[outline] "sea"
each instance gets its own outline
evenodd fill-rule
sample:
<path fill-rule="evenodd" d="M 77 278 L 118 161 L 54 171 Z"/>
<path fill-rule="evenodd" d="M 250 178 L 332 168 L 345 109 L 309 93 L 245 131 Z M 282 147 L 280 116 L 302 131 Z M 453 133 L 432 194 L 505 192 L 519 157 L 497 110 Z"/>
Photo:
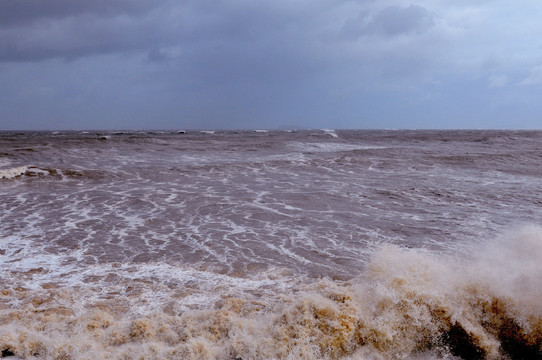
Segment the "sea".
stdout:
<path fill-rule="evenodd" d="M 292 359 L 542 359 L 542 131 L 452 130 L 316 130 L 200 131 L 112 131 L 0 132 L 0 357 L 11 359 L 215 359 L 219 360 Z"/>

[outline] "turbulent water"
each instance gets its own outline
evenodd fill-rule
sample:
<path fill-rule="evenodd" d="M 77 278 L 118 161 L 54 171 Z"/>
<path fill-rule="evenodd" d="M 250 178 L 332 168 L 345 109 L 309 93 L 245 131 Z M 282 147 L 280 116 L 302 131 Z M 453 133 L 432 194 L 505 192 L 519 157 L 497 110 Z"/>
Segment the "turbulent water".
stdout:
<path fill-rule="evenodd" d="M 511 359 L 541 359 L 542 351 L 542 131 L 358 131 L 306 130 L 302 131 L 178 132 L 0 132 L 0 356 L 28 359 Z"/>

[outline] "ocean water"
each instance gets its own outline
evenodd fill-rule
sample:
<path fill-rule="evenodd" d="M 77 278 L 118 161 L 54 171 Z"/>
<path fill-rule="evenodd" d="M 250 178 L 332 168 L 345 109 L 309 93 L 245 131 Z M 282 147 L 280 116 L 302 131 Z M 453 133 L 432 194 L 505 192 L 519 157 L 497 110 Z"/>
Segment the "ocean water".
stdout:
<path fill-rule="evenodd" d="M 297 131 L 79 132 L 0 132 L 0 357 L 33 359 L 542 359 L 542 131 L 343 131 L 326 129 Z"/>

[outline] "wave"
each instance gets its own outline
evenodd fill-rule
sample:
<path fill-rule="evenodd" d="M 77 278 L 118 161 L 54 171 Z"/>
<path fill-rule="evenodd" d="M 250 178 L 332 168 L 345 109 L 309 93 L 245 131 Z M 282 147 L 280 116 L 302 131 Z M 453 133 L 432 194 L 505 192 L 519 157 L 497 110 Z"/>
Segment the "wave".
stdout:
<path fill-rule="evenodd" d="M 542 228 L 530 226 L 512 232 L 494 241 L 465 247 L 465 256 L 453 256 L 388 245 L 379 246 L 370 260 L 365 271 L 354 279 L 345 282 L 326 279 L 310 282 L 288 274 L 268 274 L 274 281 L 258 283 L 265 291 L 259 292 L 254 288 L 235 289 L 235 282 L 220 283 L 198 295 L 204 300 L 208 295 L 219 296 L 213 304 L 203 308 L 178 307 L 187 298 L 194 299 L 203 284 L 196 283 L 182 287 L 155 278 L 135 279 L 121 286 L 113 286 L 97 298 L 95 289 L 88 282 L 63 288 L 52 282 L 35 289 L 12 285 L 6 278 L 0 296 L 0 351 L 24 358 L 55 359 L 321 359 L 458 359 L 533 359 L 542 357 Z M 273 288 L 273 282 L 280 285 L 289 282 L 291 286 Z M 32 272 L 20 275 L 31 279 Z M 240 279 L 239 285 L 253 281 Z"/>
<path fill-rule="evenodd" d="M 343 143 L 331 142 L 319 142 L 315 143 L 301 142 L 291 142 L 287 145 L 297 151 L 308 153 L 333 152 L 345 152 L 361 150 L 386 149 L 382 146 L 377 146 L 358 144 Z"/>
<path fill-rule="evenodd" d="M 36 176 L 45 175 L 51 173 L 47 170 L 43 169 L 30 165 L 22 166 L 4 169 L 0 169 L 0 179 L 10 179 L 17 178 L 23 176 Z"/>
<path fill-rule="evenodd" d="M 335 138 L 338 138 L 338 136 L 335 131 L 336 130 L 330 129 L 321 129 L 322 132 L 326 135 L 328 135 Z"/>
<path fill-rule="evenodd" d="M 31 165 L 22 166 L 4 169 L 0 169 L 0 179 L 16 179 L 38 177 L 42 177 L 63 179 L 64 177 L 71 178 L 97 178 L 103 176 L 103 171 L 89 170 L 60 169 L 44 167 L 39 167 Z"/>

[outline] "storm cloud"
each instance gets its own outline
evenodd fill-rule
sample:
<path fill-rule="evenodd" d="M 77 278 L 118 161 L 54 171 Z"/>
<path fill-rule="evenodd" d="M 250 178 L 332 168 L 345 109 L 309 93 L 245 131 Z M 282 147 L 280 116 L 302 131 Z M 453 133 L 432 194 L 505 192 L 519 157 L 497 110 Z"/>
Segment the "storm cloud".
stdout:
<path fill-rule="evenodd" d="M 163 41 L 163 31 L 170 31 L 152 17 L 153 12 L 160 8 L 158 0 L 153 6 L 148 6 L 150 2 L 122 0 L 104 1 L 85 1 L 81 0 L 69 1 L 46 1 L 18 0 L 18 1 L 0 1 L 0 59 L 6 61 L 37 61 L 55 58 L 74 59 L 98 54 L 117 53 L 145 48 L 154 42 Z"/>
<path fill-rule="evenodd" d="M 394 127 L 488 127 L 519 126 L 538 127 L 537 117 L 530 115 L 541 110 L 535 95 L 540 86 L 541 44 L 537 43 L 542 26 L 531 14 L 537 5 L 518 3 L 512 7 L 501 1 L 487 1 L 480 4 L 431 2 L 306 0 L 265 2 L 261 1 L 85 0 L 0 0 L 0 128 L 80 128 L 103 127 L 126 128 L 209 128 L 276 128 L 288 123 L 310 127 L 347 127 L 351 128 Z M 507 122 L 516 109 L 515 122 Z"/>
<path fill-rule="evenodd" d="M 41 20 L 56 20 L 68 17 L 73 17 L 93 14 L 91 15 L 111 17 L 122 15 L 140 15 L 146 13 L 151 9 L 161 5 L 160 1 L 153 2 L 142 0 L 96 0 L 92 1 L 84 0 L 49 0 L 45 1 L 27 0 L 4 0 L 0 2 L 0 27 L 23 26 Z"/>
<path fill-rule="evenodd" d="M 343 29 L 344 35 L 348 37 L 357 37 L 365 35 L 372 35 L 376 34 L 380 35 L 391 36 L 406 35 L 414 33 L 422 33 L 428 30 L 434 23 L 433 17 L 425 8 L 415 5 L 411 5 L 407 7 L 391 6 L 386 8 L 374 14 L 365 12 L 361 12 L 357 18 L 347 20 Z"/>

